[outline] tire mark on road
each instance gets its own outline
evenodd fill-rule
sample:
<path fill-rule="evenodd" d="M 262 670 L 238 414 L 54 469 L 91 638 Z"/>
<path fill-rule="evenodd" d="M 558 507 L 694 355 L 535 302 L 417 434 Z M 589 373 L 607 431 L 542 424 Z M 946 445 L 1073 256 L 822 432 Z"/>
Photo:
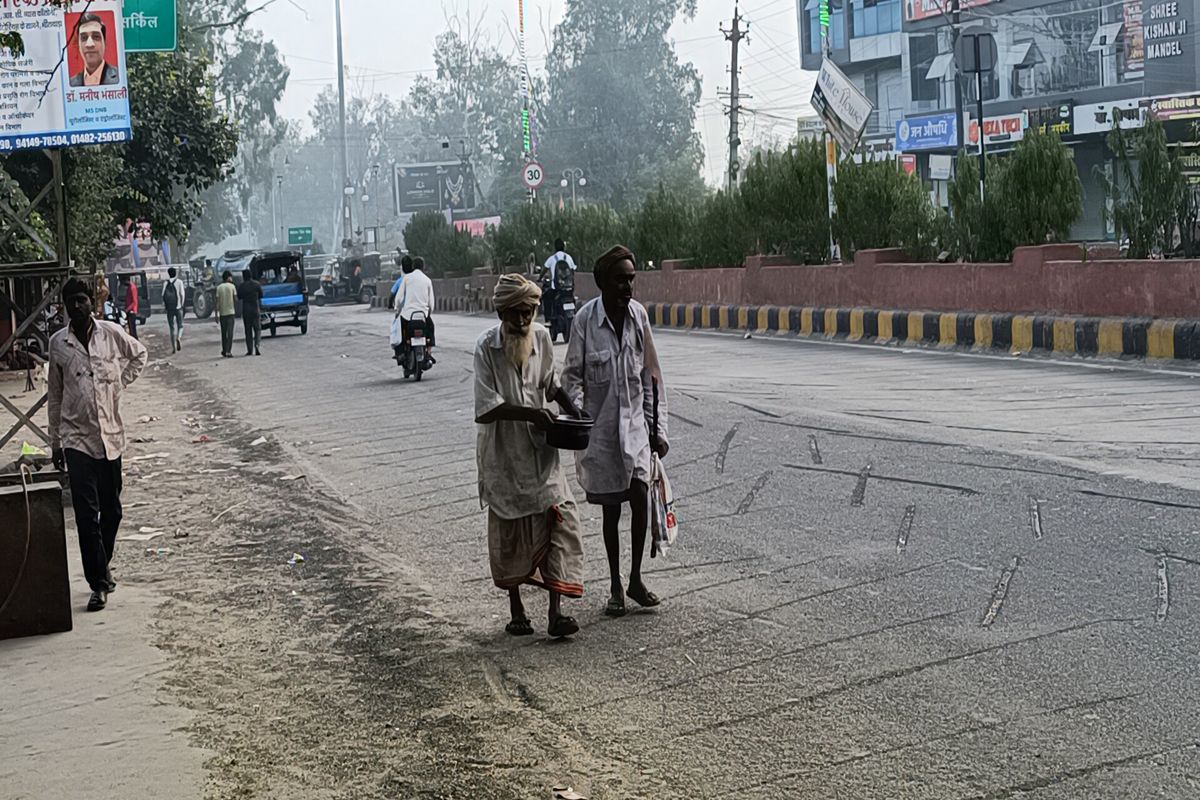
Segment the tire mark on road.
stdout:
<path fill-rule="evenodd" d="M 1043 538 L 1042 508 L 1041 505 L 1042 501 L 1033 496 L 1029 496 L 1029 517 L 1031 530 L 1035 540 L 1039 540 Z"/>
<path fill-rule="evenodd" d="M 864 503 L 867 484 L 871 474 L 872 466 L 868 463 L 858 475 L 858 479 L 851 496 L 850 503 L 851 507 L 861 507 Z"/>
<path fill-rule="evenodd" d="M 903 553 L 907 546 L 915 516 L 916 509 L 916 505 L 908 505 L 898 531 L 896 546 L 897 554 Z"/>
<path fill-rule="evenodd" d="M 705 427 L 700 423 L 683 416 L 673 411 L 669 411 L 668 414 L 670 419 L 676 419 L 689 425 L 699 428 Z"/>
<path fill-rule="evenodd" d="M 715 462 L 716 471 L 720 474 L 724 474 L 725 464 L 730 446 L 740 427 L 740 423 L 735 423 L 725 436 L 716 455 Z"/>
<path fill-rule="evenodd" d="M 933 669 L 969 660 L 1007 648 L 1084 630 L 1095 626 L 1120 623 L 1127 624 L 1136 621 L 1129 618 L 1105 618 L 1081 623 L 988 646 L 974 649 L 953 655 L 883 672 L 850 681 L 841 686 L 834 687 L 780 702 L 754 712 L 709 723 L 703 726 L 676 734 L 676 738 L 688 737 L 712 731 L 716 729 L 741 724 L 777 714 L 801 703 L 814 703 L 864 688 L 907 677 Z"/>
<path fill-rule="evenodd" d="M 739 481 L 733 481 L 709 487 L 705 489 L 699 490 L 683 495 L 677 496 L 674 502 L 690 501 L 695 499 L 721 490 L 739 485 Z"/>
<path fill-rule="evenodd" d="M 870 474 L 871 479 L 875 480 L 908 484 L 951 490 L 970 495 L 976 495 L 983 494 L 979 491 L 968 487 L 949 484 L 888 476 L 877 474 Z M 858 477 L 863 473 L 825 467 L 821 467 L 784 463 L 781 467 L 802 471 L 809 471 Z"/>
<path fill-rule="evenodd" d="M 1157 556 L 1156 566 L 1157 578 L 1157 598 L 1156 621 L 1161 623 L 1166 620 L 1169 612 L 1170 599 L 1168 561 L 1166 554 L 1161 554 Z"/>
<path fill-rule="evenodd" d="M 732 405 L 737 406 L 769 418 L 777 420 L 784 419 L 782 415 L 777 414 L 746 404 L 731 400 L 726 402 L 728 402 Z"/>
<path fill-rule="evenodd" d="M 987 610 L 980 624 L 985 628 L 990 627 L 995 621 L 1007 597 L 1011 581 L 1019 566 L 1020 562 L 1019 556 L 1014 555 L 1009 565 L 1002 571 L 994 590 Z"/>
<path fill-rule="evenodd" d="M 1070 480 L 1085 481 L 1092 479 L 1088 476 L 1069 474 L 1044 470 L 998 465 L 990 465 L 973 462 L 951 461 L 942 462 L 951 465 L 972 467 L 980 469 L 1043 475 Z"/>
<path fill-rule="evenodd" d="M 815 434 L 809 434 L 809 449 L 811 458 L 814 465 L 823 465 L 823 460 L 818 440 Z"/>
<path fill-rule="evenodd" d="M 1186 749 L 1200 746 L 1200 741 L 1193 740 L 1168 748 L 1144 751 L 1120 758 L 1105 760 L 1035 778 L 985 794 L 975 794 L 971 800 L 1007 800 L 1016 796 L 1057 785 L 1067 781 L 1090 776 L 1096 773 L 1134 764 L 1138 762 Z"/>
<path fill-rule="evenodd" d="M 705 585 L 691 588 L 671 594 L 671 599 L 675 600 L 681 597 L 715 588 L 726 586 L 750 580 L 769 577 L 810 566 L 835 557 L 833 556 L 823 556 L 817 558 L 761 572 L 757 572 L 750 575 L 744 575 Z"/>
<path fill-rule="evenodd" d="M 963 613 L 966 609 L 956 609 L 919 618 L 897 622 L 867 630 L 802 645 L 782 652 L 777 652 L 677 680 L 640 691 L 606 699 L 568 710 L 572 713 L 593 710 L 618 702 L 682 688 L 692 689 L 699 681 L 719 677 L 765 664 L 773 664 L 785 658 L 890 632 L 950 618 Z"/>
<path fill-rule="evenodd" d="M 719 451 L 713 451 L 686 461 L 676 462 L 672 462 L 672 469 L 677 470 L 683 467 L 693 465 L 707 460 L 717 455 Z"/>
<path fill-rule="evenodd" d="M 1144 498 L 1111 494 L 1092 490 L 1075 490 L 1075 492 L 1084 495 L 1112 499 L 1123 500 L 1148 504 L 1162 507 L 1200 510 L 1200 505 L 1163 501 Z"/>
<path fill-rule="evenodd" d="M 951 558 L 938 561 L 896 572 L 890 573 L 824 590 L 753 611 L 746 614 L 746 619 L 760 618 L 765 614 L 779 610 L 783 608 L 823 597 L 833 594 L 878 583 L 895 578 L 903 577 L 952 563 Z"/>
<path fill-rule="evenodd" d="M 797 423 L 769 420 L 764 423 L 807 430 L 827 433 L 831 435 L 864 440 L 892 442 L 906 444 L 912 444 L 963 449 L 971 449 L 970 445 L 900 437 L 892 437 L 879 435 L 859 434 L 847 430 Z"/>
<path fill-rule="evenodd" d="M 769 481 L 773 474 L 773 470 L 768 470 L 758 477 L 747 493 L 740 502 L 736 510 L 737 515 L 743 515 L 750 509 L 758 495 Z"/>
<path fill-rule="evenodd" d="M 999 729 L 1013 724 L 1065 713 L 1071 711 L 1095 708 L 1112 703 L 1118 703 L 1139 698 L 1144 692 L 1137 692 L 1080 701 L 1016 717 L 1012 719 L 978 723 L 941 734 L 890 747 L 830 760 L 809 769 L 789 772 L 749 786 L 739 787 L 735 796 L 743 797 L 748 793 L 786 781 L 814 775 L 823 770 L 857 763 L 951 740 L 976 733 Z M 731 797 L 734 793 L 727 793 L 722 797 Z"/>

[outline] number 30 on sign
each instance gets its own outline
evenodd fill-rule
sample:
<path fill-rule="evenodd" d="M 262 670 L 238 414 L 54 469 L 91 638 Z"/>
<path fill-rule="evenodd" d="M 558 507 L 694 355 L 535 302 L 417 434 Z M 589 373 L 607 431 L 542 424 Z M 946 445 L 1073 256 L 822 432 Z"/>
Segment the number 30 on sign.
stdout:
<path fill-rule="evenodd" d="M 543 167 L 538 162 L 530 162 L 523 167 L 522 174 L 522 179 L 525 186 L 530 189 L 537 189 L 543 184 L 545 175 Z"/>

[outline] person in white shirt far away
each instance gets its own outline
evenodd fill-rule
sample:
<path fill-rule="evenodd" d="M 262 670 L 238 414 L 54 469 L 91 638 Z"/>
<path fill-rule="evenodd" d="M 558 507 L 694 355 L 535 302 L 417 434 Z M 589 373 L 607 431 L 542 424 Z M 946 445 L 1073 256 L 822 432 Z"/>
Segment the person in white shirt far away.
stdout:
<path fill-rule="evenodd" d="M 549 313 L 553 307 L 554 296 L 557 290 L 557 266 L 560 261 L 564 261 L 573 274 L 577 270 L 577 266 L 570 254 L 565 251 L 565 241 L 558 238 L 555 242 L 555 252 L 545 261 L 542 271 L 543 276 L 549 275 L 548 291 L 543 291 L 542 304 L 543 318 L 549 322 Z M 542 286 L 546 286 L 544 280 Z"/>
<path fill-rule="evenodd" d="M 405 273 L 394 303 L 396 310 L 396 316 L 400 318 L 403 337 L 407 340 L 409 324 L 417 313 L 421 313 L 426 321 L 426 337 L 430 347 L 434 347 L 434 324 L 431 316 L 435 301 L 432 281 L 424 272 L 425 263 L 422 257 L 417 257 L 407 264 L 402 264 L 402 269 Z"/>
<path fill-rule="evenodd" d="M 163 287 L 163 300 L 173 351 L 180 351 L 182 346 L 183 322 L 185 308 L 186 288 L 175 267 L 169 267 L 168 272 L 168 278 Z"/>

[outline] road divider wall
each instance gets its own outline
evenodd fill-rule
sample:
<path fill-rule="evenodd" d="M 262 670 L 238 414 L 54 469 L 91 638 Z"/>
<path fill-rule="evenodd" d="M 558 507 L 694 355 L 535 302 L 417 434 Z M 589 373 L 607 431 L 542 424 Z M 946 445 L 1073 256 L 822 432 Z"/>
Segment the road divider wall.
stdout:
<path fill-rule="evenodd" d="M 746 332 L 844 340 L 862 343 L 916 345 L 1021 353 L 1041 352 L 1116 357 L 1200 360 L 1200 319 L 1119 318 L 885 310 L 845 308 L 646 303 L 652 325 L 681 329 Z"/>

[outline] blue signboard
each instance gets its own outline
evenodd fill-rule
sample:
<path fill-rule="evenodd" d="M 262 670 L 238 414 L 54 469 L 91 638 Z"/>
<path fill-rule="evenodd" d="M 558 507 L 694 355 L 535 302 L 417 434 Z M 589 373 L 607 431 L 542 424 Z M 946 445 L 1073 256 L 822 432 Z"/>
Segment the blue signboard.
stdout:
<path fill-rule="evenodd" d="M 954 113 L 944 113 L 904 119 L 897 123 L 896 132 L 896 150 L 900 152 L 908 152 L 924 150 L 953 149 L 957 144 L 957 128 Z"/>

